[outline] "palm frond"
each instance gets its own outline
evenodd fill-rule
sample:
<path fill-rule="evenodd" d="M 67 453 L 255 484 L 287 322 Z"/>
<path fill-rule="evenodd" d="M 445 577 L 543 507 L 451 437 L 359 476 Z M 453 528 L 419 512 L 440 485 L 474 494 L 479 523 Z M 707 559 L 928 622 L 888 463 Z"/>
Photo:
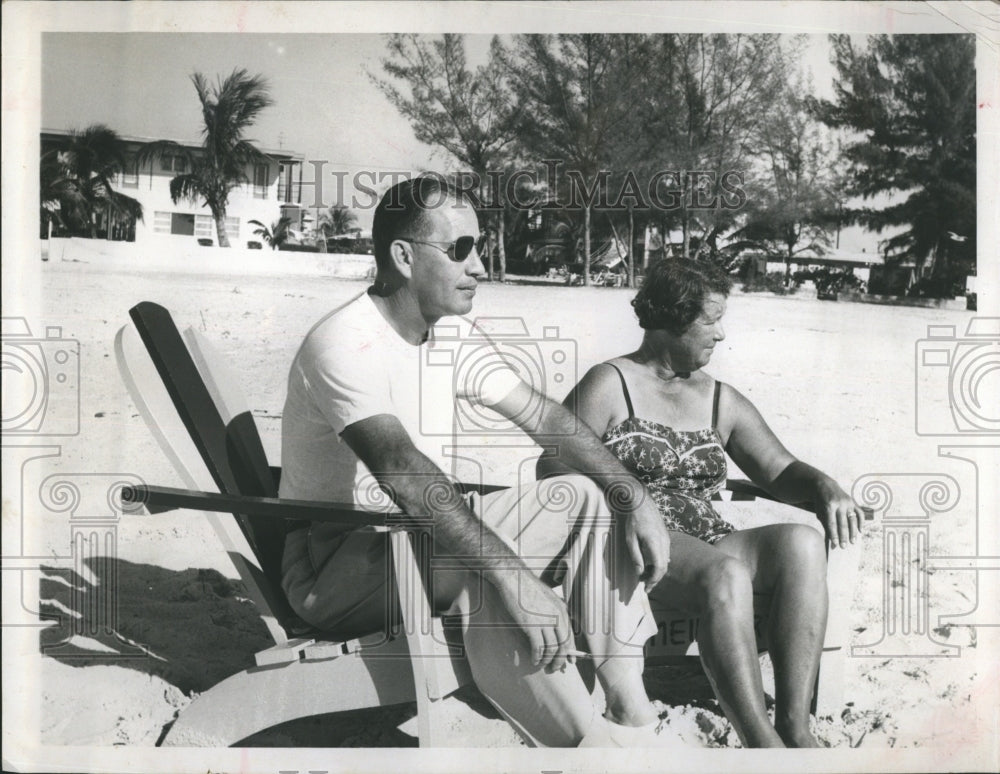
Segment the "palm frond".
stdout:
<path fill-rule="evenodd" d="M 194 202 L 200 196 L 207 199 L 203 185 L 202 177 L 194 173 L 179 174 L 170 180 L 169 187 L 170 193 L 172 200 L 175 204 L 181 199 L 187 199 Z"/>
<path fill-rule="evenodd" d="M 272 160 L 243 136 L 262 111 L 274 102 L 268 93 L 266 80 L 260 75 L 251 75 L 244 69 L 235 69 L 230 75 L 211 84 L 202 73 L 196 72 L 190 76 L 202 108 L 202 149 L 198 154 L 184 153 L 189 160 L 188 172 L 174 177 L 170 184 L 171 196 L 175 202 L 182 198 L 195 200 L 200 196 L 216 216 L 225 216 L 230 190 L 248 182 L 248 166 Z M 175 144 L 162 141 L 148 146 L 147 157 L 169 152 L 181 152 Z"/>
<path fill-rule="evenodd" d="M 166 156 L 179 155 L 185 157 L 189 169 L 193 167 L 196 158 L 190 149 L 172 140 L 158 140 L 143 144 L 138 150 L 136 155 L 140 166 Z"/>
<path fill-rule="evenodd" d="M 118 192 L 111 191 L 106 200 L 108 212 L 117 216 L 136 220 L 144 222 L 144 213 L 142 204 L 134 198 Z"/>

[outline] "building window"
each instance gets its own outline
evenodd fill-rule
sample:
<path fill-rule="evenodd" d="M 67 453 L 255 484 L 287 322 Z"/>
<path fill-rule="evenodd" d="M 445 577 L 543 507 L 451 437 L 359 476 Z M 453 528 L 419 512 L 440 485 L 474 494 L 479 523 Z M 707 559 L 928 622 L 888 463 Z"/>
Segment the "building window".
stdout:
<path fill-rule="evenodd" d="M 302 208 L 292 205 L 282 206 L 280 210 L 280 217 L 289 219 L 289 229 L 303 230 L 303 220 L 304 211 Z"/>
<path fill-rule="evenodd" d="M 211 216 L 203 215 L 195 215 L 194 236 L 201 238 L 215 238 L 214 220 Z"/>
<path fill-rule="evenodd" d="M 165 234 L 171 233 L 171 212 L 157 211 L 154 214 L 154 220 L 153 227 L 154 233 Z"/>
<path fill-rule="evenodd" d="M 167 154 L 160 157 L 160 167 L 161 171 L 171 171 L 177 173 L 182 173 L 186 171 L 186 159 L 183 155 Z"/>
<path fill-rule="evenodd" d="M 254 165 L 253 194 L 254 198 L 267 199 L 268 177 L 268 164 L 262 163 Z"/>
<path fill-rule="evenodd" d="M 294 172 L 298 162 L 289 162 L 287 163 L 282 163 L 279 167 L 278 188 L 277 192 L 279 202 L 286 203 L 299 203 L 301 196 L 301 183 L 298 187 L 297 196 L 294 178 Z"/>
<path fill-rule="evenodd" d="M 138 188 L 138 161 L 136 155 L 128 155 L 125 160 L 123 168 L 119 176 L 120 183 L 121 187 Z"/>
<path fill-rule="evenodd" d="M 196 221 L 196 215 L 189 213 L 183 213 L 156 211 L 154 215 L 154 233 L 193 236 L 195 235 Z"/>
<path fill-rule="evenodd" d="M 171 213 L 171 234 L 178 235 L 193 236 L 195 227 L 195 215 L 187 213 Z"/>
<path fill-rule="evenodd" d="M 217 235 L 214 217 L 210 215 L 154 211 L 153 228 L 154 233 L 181 235 L 215 239 Z M 240 219 L 236 217 L 226 217 L 225 222 L 225 232 L 230 239 L 235 240 L 239 238 Z"/>

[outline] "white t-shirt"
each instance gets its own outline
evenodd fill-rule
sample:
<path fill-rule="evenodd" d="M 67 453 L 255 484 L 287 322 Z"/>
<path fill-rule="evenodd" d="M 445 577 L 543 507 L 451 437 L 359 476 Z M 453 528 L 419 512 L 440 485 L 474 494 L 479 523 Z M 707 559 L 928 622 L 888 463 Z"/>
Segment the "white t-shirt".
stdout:
<path fill-rule="evenodd" d="M 389 324 L 366 291 L 320 320 L 308 333 L 291 366 L 282 421 L 282 475 L 279 494 L 283 498 L 353 503 L 372 510 L 392 507 L 365 466 L 340 436 L 346 426 L 379 414 L 396 416 L 416 447 L 446 473 L 451 473 L 452 459 L 446 452 L 454 443 L 456 400 L 468 401 L 472 406 L 493 406 L 509 394 L 521 380 L 485 338 L 463 350 L 477 354 L 476 377 L 465 379 L 457 362 L 455 340 L 435 341 L 433 330 L 428 341 L 420 345 L 409 344 Z"/>

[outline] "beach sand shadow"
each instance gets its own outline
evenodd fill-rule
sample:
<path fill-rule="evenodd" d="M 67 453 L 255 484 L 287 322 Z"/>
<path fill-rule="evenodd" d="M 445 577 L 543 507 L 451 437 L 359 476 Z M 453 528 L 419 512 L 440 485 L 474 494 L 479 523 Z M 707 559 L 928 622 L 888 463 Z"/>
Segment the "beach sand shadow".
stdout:
<path fill-rule="evenodd" d="M 722 714 L 707 677 L 699 665 L 683 665 L 681 666 L 649 666 L 645 669 L 643 677 L 647 693 L 651 699 L 673 706 L 690 705 Z"/>
<path fill-rule="evenodd" d="M 89 580 L 72 569 L 43 566 L 39 592 L 42 618 L 57 622 L 40 633 L 40 652 L 74 668 L 98 664 L 120 666 L 158 676 L 187 693 L 203 691 L 232 674 L 253 665 L 253 654 L 273 643 L 242 583 L 228 579 L 213 569 L 189 569 L 178 571 L 106 557 L 95 557 L 84 561 Z"/>
<path fill-rule="evenodd" d="M 157 676 L 188 694 L 204 692 L 230 675 L 254 665 L 254 654 L 274 644 L 243 584 L 210 569 L 173 570 L 106 557 L 85 559 L 86 578 L 71 568 L 43 566 L 39 589 L 41 619 L 53 623 L 40 631 L 40 650 L 43 655 L 73 667 L 118 666 Z M 241 741 L 239 747 L 416 747 L 416 738 L 397 727 L 416 716 L 416 702 L 316 716 L 273 726 Z M 456 699 L 479 716 L 496 719 L 496 711 L 471 685 L 457 694 Z"/>

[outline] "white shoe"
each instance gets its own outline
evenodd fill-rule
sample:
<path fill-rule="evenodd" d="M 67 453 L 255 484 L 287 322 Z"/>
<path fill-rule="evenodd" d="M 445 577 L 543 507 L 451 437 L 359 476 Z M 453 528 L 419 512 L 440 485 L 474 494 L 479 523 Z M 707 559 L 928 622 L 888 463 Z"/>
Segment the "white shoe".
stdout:
<path fill-rule="evenodd" d="M 621 748 L 670 747 L 680 747 L 685 745 L 676 735 L 668 733 L 668 721 L 664 718 L 655 720 L 648 724 L 636 727 L 620 725 L 611 721 L 607 721 L 610 736 L 614 745 Z"/>

